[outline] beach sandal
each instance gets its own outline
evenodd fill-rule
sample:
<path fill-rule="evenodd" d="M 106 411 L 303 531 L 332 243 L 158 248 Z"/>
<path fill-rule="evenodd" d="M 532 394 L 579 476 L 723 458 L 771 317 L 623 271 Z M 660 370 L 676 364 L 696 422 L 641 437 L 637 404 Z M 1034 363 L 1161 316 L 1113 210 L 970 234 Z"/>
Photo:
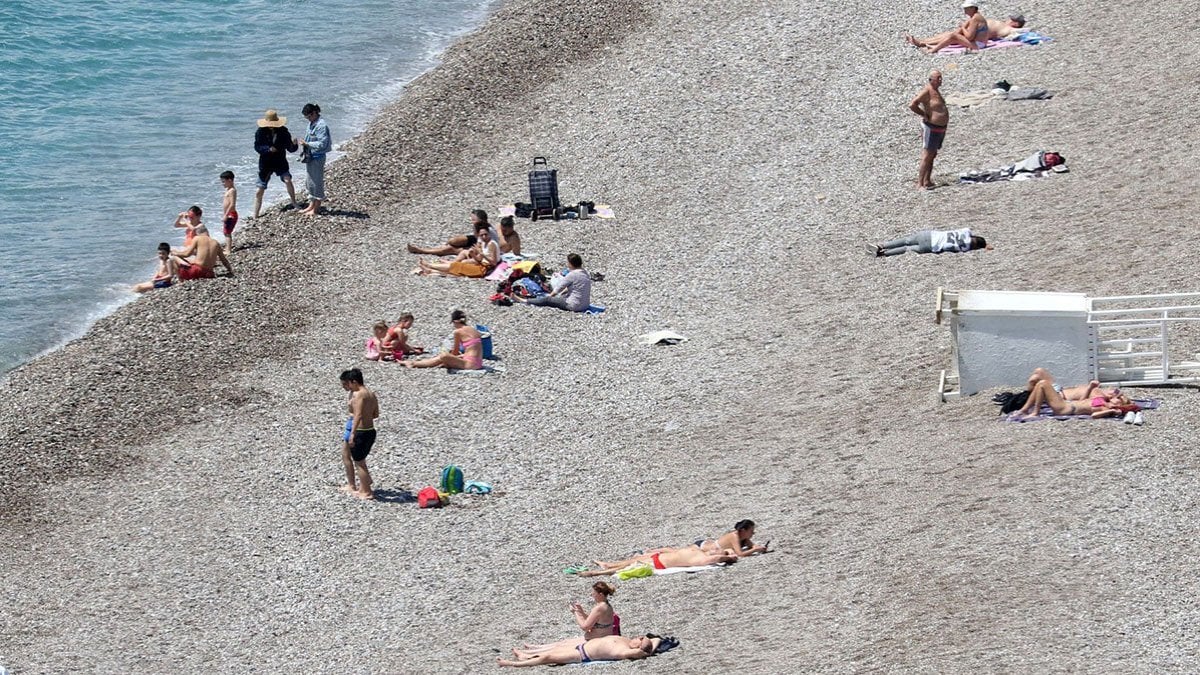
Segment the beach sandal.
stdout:
<path fill-rule="evenodd" d="M 482 495 L 489 494 L 493 489 L 491 485 L 487 483 L 473 480 L 468 482 L 463 491 L 468 494 L 477 494 Z"/>
<path fill-rule="evenodd" d="M 563 573 L 569 575 L 575 575 L 589 570 L 589 567 L 581 564 L 576 564 L 567 567 L 563 569 Z"/>

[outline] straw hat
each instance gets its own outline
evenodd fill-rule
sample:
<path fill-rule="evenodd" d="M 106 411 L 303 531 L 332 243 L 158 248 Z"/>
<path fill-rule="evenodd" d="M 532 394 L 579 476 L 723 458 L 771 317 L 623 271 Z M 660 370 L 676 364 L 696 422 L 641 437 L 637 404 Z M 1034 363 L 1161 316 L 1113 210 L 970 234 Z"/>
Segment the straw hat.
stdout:
<path fill-rule="evenodd" d="M 269 109 L 264 113 L 264 118 L 257 121 L 258 127 L 280 127 L 285 125 L 287 118 L 285 117 L 280 117 L 274 109 Z"/>
<path fill-rule="evenodd" d="M 975 0 L 965 0 L 960 7 L 964 9 L 969 8 L 974 8 L 979 9 L 979 3 Z"/>

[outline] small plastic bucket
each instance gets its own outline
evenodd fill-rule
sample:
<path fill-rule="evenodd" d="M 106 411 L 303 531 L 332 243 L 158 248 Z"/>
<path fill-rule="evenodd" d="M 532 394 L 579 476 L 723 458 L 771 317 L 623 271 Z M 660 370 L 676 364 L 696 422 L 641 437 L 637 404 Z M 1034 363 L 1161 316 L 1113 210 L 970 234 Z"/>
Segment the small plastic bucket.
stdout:
<path fill-rule="evenodd" d="M 475 327 L 481 334 L 482 357 L 489 360 L 493 360 L 493 347 L 492 336 L 490 332 L 489 327 L 477 324 Z"/>

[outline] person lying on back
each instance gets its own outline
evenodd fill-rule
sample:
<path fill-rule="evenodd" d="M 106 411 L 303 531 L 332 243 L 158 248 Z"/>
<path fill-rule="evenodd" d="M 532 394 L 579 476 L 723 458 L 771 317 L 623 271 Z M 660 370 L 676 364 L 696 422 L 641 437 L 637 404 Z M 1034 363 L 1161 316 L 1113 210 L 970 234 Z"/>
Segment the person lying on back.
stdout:
<path fill-rule="evenodd" d="M 993 246 L 982 236 L 973 235 L 969 228 L 954 230 L 923 230 L 885 243 L 868 245 L 868 249 L 874 257 L 886 257 L 909 253 L 928 253 L 965 252 L 973 250 L 992 250 Z"/>
<path fill-rule="evenodd" d="M 473 234 L 451 236 L 444 245 L 431 247 L 419 247 L 411 243 L 407 245 L 408 252 L 415 254 L 440 256 L 457 255 L 477 245 L 478 239 L 475 233 L 481 224 L 488 229 L 493 241 L 498 241 L 498 234 L 488 221 L 488 214 L 483 209 L 475 209 L 470 212 L 471 227 Z"/>

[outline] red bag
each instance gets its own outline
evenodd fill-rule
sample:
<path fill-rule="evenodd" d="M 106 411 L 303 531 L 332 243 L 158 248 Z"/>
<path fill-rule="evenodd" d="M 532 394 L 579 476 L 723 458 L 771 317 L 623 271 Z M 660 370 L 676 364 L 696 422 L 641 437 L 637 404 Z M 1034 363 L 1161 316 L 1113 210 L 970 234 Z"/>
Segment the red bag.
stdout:
<path fill-rule="evenodd" d="M 442 506 L 442 502 L 439 494 L 436 488 L 432 487 L 426 487 L 419 491 L 417 498 L 419 508 L 437 508 Z"/>

